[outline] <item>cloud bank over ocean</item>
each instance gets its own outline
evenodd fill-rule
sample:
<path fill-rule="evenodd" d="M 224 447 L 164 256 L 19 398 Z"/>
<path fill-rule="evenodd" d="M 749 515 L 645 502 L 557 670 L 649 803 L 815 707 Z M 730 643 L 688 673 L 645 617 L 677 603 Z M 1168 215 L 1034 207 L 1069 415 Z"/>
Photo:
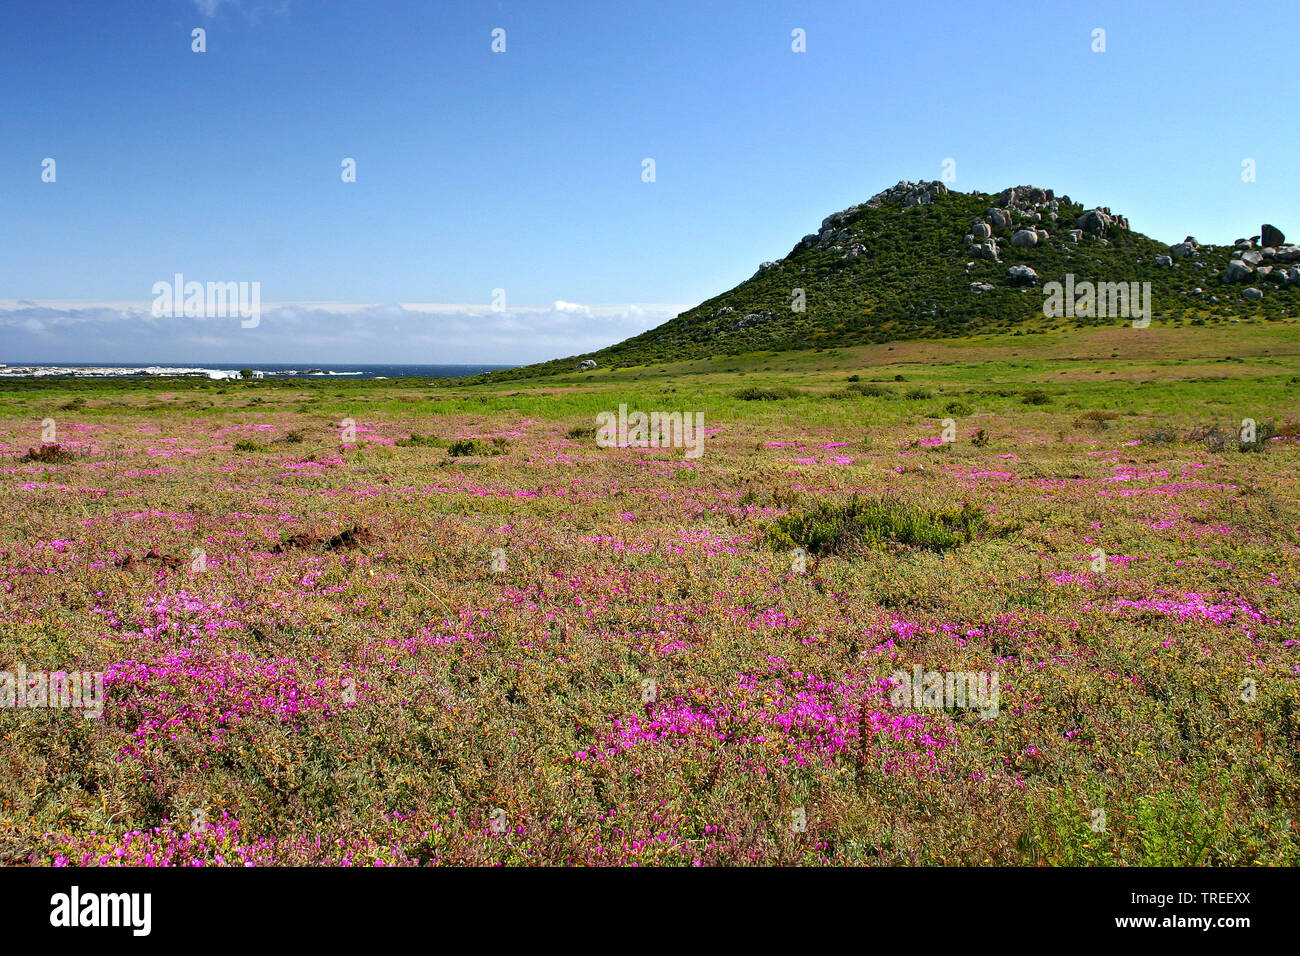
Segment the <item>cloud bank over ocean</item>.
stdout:
<path fill-rule="evenodd" d="M 82 362 L 93 356 L 97 361 L 123 362 L 154 361 L 227 364 L 243 362 L 469 364 L 521 364 L 592 351 L 647 330 L 684 311 L 689 306 L 661 304 L 587 305 L 562 301 L 546 306 L 518 306 L 498 311 L 486 304 L 398 304 L 354 305 L 339 303 L 263 304 L 258 326 L 243 329 L 238 318 L 188 317 L 155 317 L 149 303 L 0 300 L 0 363 L 34 362 L 55 363 Z"/>

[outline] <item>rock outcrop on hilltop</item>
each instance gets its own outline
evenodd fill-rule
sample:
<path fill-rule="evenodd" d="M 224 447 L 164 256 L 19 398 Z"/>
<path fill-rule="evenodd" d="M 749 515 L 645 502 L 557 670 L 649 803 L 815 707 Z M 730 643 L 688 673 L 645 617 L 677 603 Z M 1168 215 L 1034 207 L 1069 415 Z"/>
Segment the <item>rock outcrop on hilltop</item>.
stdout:
<path fill-rule="evenodd" d="M 901 181 L 895 186 L 876 194 L 864 203 L 852 206 L 826 217 L 822 222 L 819 232 L 805 235 L 792 251 L 791 255 L 803 249 L 828 249 L 835 252 L 844 252 L 843 258 L 853 258 L 862 253 L 863 247 L 859 244 L 851 242 L 851 232 L 845 228 L 846 224 L 865 210 L 878 209 L 887 204 L 900 204 L 905 207 L 930 205 L 937 197 L 949 194 L 948 186 L 939 181 L 912 183 L 908 181 Z M 765 262 L 760 267 L 760 272 L 778 266 L 777 262 Z M 850 243 L 846 251 L 844 242 Z"/>
<path fill-rule="evenodd" d="M 1225 283 L 1266 283 L 1282 287 L 1300 287 L 1300 267 L 1290 264 L 1300 262 L 1300 245 L 1286 244 L 1284 232 L 1272 225 L 1264 224 L 1258 237 L 1237 239 L 1233 247 L 1236 254 L 1221 275 Z M 1242 298 L 1256 300 L 1264 298 L 1264 291 L 1256 287 L 1249 287 L 1242 291 Z"/>

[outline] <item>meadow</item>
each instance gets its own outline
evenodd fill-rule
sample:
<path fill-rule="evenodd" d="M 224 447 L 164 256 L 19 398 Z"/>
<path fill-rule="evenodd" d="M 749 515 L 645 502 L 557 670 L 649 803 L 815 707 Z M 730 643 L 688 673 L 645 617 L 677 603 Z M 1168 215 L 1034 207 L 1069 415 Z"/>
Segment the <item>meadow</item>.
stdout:
<path fill-rule="evenodd" d="M 70 708 L 0 709 L 0 862 L 48 865 L 1297 865 L 1300 852 L 1300 330 L 1290 324 L 1198 329 L 1097 329 L 722 357 L 492 384 L 426 381 L 3 381 L 0 394 L 0 670 L 103 672 L 106 698 L 98 720 Z M 598 447 L 595 415 L 619 408 L 704 413 L 705 452 L 691 460 L 678 448 Z M 893 673 L 924 670 L 997 675 L 998 713 L 895 703 Z"/>

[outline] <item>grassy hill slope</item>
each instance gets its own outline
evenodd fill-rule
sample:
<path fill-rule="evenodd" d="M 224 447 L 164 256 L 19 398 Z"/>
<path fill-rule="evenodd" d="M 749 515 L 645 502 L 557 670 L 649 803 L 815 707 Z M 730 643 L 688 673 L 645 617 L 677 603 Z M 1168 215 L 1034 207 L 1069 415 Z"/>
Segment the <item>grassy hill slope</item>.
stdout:
<path fill-rule="evenodd" d="M 764 264 L 752 278 L 649 331 L 602 350 L 484 376 L 485 380 L 504 380 L 573 371 L 583 360 L 594 360 L 600 368 L 617 368 L 765 351 L 800 350 L 997 333 L 1034 334 L 1057 328 L 1120 325 L 1125 320 L 1101 316 L 1045 318 L 1042 284 L 1074 275 L 1076 282 L 1151 282 L 1153 325 L 1212 324 L 1244 319 L 1287 321 L 1300 314 L 1300 285 L 1265 281 L 1261 272 L 1236 285 L 1223 282 L 1230 261 L 1241 253 L 1229 246 L 1197 246 L 1195 254 L 1158 266 L 1156 259 L 1170 255 L 1170 247 L 1131 229 L 1118 215 L 1099 236 L 1082 230 L 1076 241 L 1069 233 L 1088 210 L 1078 202 L 1030 187 L 1016 187 L 1020 195 L 1049 196 L 1050 202 L 1025 203 L 1003 194 L 953 192 L 932 184 L 901 184 L 867 202 L 826 218 L 819 233 L 805 237 L 782 260 Z M 999 259 L 980 258 L 969 242 L 976 221 L 988 222 Z M 1031 248 L 1011 245 L 1011 236 L 1024 229 L 1043 229 L 1048 236 Z M 1007 271 L 1020 264 L 1036 272 L 1037 284 L 1014 283 Z M 1251 285 L 1265 290 L 1262 300 L 1244 299 L 1241 292 Z M 994 207 L 1005 210 L 1008 226 L 991 222 Z M 796 310 L 796 290 L 803 290 L 804 310 Z M 925 199 L 910 206 L 909 202 L 921 190 Z"/>

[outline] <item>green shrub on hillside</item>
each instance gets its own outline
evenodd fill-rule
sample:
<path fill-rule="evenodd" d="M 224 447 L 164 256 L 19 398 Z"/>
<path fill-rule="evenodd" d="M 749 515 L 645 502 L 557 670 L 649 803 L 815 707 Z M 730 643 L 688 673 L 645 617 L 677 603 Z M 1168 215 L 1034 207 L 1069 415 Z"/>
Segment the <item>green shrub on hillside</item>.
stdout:
<path fill-rule="evenodd" d="M 451 443 L 448 447 L 448 456 L 453 457 L 482 456 L 496 456 L 508 453 L 509 444 L 506 439 L 501 437 L 493 437 L 490 442 L 486 442 L 481 439 L 459 439 Z"/>
<path fill-rule="evenodd" d="M 942 552 L 953 549 L 981 537 L 1000 537 L 1014 532 L 1014 526 L 994 526 L 983 511 L 968 503 L 956 510 L 925 510 L 892 499 L 866 500 L 854 497 L 844 502 L 819 502 L 811 508 L 783 516 L 765 527 L 763 542 L 776 550 L 803 549 L 813 556 L 850 555 L 866 549 L 894 545 Z"/>
<path fill-rule="evenodd" d="M 736 398 L 746 401 L 773 401 L 797 397 L 803 393 L 798 389 L 786 386 L 768 387 L 749 386 L 738 390 L 733 393 Z"/>

